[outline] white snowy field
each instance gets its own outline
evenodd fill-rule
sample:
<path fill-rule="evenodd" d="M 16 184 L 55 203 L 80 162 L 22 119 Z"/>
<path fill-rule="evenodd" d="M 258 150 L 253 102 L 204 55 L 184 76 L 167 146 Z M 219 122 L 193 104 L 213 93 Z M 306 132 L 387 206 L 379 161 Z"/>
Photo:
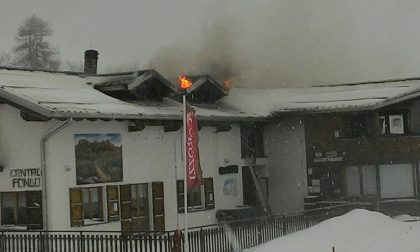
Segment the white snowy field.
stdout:
<path fill-rule="evenodd" d="M 408 216 L 402 216 L 394 219 L 380 213 L 360 209 L 356 209 L 344 215 L 327 220 L 311 228 L 283 237 L 249 250 L 246 252 L 331 252 L 335 247 L 335 252 L 420 252 L 420 221 L 405 222 L 402 220 L 417 220 Z"/>

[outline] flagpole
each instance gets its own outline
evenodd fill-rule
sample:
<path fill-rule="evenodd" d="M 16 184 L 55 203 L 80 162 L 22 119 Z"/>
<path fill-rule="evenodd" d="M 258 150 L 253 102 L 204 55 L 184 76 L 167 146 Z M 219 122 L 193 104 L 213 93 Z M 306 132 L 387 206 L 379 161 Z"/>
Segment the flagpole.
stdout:
<path fill-rule="evenodd" d="M 186 123 L 187 117 L 186 95 L 184 92 L 183 97 L 183 125 L 184 133 L 183 137 L 184 141 L 183 140 L 184 160 L 184 169 L 185 173 L 184 180 L 184 219 L 185 225 L 184 223 L 185 233 L 184 252 L 189 252 L 188 231 L 188 203 L 187 199 L 188 195 L 187 184 L 188 174 L 187 153 L 186 143 L 187 139 L 187 121 Z"/>

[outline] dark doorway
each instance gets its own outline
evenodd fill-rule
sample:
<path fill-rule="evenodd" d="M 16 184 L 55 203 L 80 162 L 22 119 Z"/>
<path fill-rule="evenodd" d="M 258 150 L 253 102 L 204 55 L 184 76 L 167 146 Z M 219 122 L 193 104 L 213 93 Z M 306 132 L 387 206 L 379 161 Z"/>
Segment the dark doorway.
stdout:
<path fill-rule="evenodd" d="M 245 205 L 254 206 L 258 208 L 260 204 L 258 197 L 258 195 L 257 190 L 252 177 L 251 172 L 248 166 L 243 166 L 242 168 L 242 172 L 243 192 L 243 204 Z"/>

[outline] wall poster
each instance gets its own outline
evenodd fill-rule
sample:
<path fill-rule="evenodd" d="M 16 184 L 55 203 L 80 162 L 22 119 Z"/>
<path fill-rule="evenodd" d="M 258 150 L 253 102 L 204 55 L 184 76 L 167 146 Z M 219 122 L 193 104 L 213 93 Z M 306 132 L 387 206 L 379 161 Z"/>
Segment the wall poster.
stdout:
<path fill-rule="evenodd" d="M 234 178 L 226 178 L 223 184 L 223 194 L 226 196 L 236 196 L 237 194 L 236 183 L 236 179 Z"/>
<path fill-rule="evenodd" d="M 121 134 L 74 134 L 75 146 L 76 168 L 77 183 L 78 185 L 85 184 L 90 184 L 110 182 L 117 182 L 122 181 L 123 176 L 122 167 L 122 151 Z"/>

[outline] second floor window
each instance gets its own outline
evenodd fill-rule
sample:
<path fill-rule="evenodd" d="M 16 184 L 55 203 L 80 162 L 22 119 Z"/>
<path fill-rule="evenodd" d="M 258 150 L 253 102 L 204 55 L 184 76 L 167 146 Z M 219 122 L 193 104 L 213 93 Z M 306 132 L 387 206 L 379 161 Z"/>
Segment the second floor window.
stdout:
<path fill-rule="evenodd" d="M 353 114 L 351 115 L 346 115 L 343 117 L 344 131 L 343 133 L 345 138 L 362 138 L 370 136 L 370 123 L 369 118 L 367 114 Z"/>
<path fill-rule="evenodd" d="M 403 134 L 406 132 L 405 125 L 405 121 L 404 114 L 402 113 L 397 113 L 393 114 L 384 114 L 379 117 L 380 123 L 379 121 L 379 125 L 381 128 L 381 133 L 382 135 L 393 134 Z"/>

